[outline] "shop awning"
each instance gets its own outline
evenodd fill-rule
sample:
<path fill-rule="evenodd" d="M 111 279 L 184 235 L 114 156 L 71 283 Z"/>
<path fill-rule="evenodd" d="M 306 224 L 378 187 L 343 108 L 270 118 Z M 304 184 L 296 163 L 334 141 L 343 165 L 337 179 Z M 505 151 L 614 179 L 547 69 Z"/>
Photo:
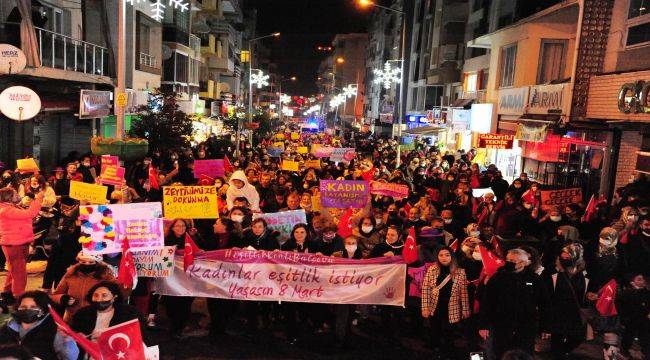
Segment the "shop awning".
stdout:
<path fill-rule="evenodd" d="M 637 159 L 636 163 L 635 170 L 636 171 L 648 174 L 650 174 L 650 152 L 645 152 L 639 151 L 637 154 Z"/>
<path fill-rule="evenodd" d="M 429 125 L 431 126 L 422 126 L 413 128 L 405 131 L 406 134 L 412 135 L 429 136 L 436 135 L 440 132 L 445 130 L 447 128 L 434 125 Z"/>

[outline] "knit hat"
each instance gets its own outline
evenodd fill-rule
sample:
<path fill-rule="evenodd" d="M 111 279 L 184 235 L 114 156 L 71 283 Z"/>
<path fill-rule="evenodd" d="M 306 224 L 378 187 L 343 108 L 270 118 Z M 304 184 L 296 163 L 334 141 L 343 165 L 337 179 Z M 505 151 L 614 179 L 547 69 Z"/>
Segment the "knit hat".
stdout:
<path fill-rule="evenodd" d="M 97 262 L 101 262 L 103 259 L 102 255 L 96 254 L 91 254 L 87 253 L 82 250 L 77 255 L 77 260 L 79 261 L 83 261 L 92 262 L 90 261 Z"/>

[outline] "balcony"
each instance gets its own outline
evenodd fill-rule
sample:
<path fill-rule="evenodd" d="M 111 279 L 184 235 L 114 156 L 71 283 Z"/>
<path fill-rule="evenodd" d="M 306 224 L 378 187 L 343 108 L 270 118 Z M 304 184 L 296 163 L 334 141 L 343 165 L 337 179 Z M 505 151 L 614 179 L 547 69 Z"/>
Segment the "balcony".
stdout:
<path fill-rule="evenodd" d="M 157 63 L 156 57 L 145 53 L 140 52 L 139 57 L 139 65 L 146 67 L 153 68 L 158 68 Z"/>
<path fill-rule="evenodd" d="M 201 39 L 197 36 L 193 34 L 189 34 L 189 46 L 194 52 L 194 58 L 196 58 L 200 57 L 201 53 Z"/>
<path fill-rule="evenodd" d="M 219 57 L 215 55 L 212 55 L 207 57 L 207 65 L 209 69 L 218 71 L 221 73 L 225 73 L 229 75 L 232 75 L 234 71 L 234 63 L 231 59 Z"/>

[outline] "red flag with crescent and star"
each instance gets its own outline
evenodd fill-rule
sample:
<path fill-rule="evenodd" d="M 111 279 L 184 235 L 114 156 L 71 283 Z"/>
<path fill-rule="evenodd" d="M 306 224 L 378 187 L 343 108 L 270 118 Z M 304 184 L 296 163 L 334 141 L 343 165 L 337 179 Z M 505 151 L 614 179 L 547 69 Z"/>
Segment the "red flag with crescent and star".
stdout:
<path fill-rule="evenodd" d="M 342 237 L 345 238 L 352 235 L 353 230 L 353 226 L 351 220 L 353 213 L 352 209 L 350 207 L 342 214 L 338 224 L 338 229 L 337 233 Z"/>
<path fill-rule="evenodd" d="M 415 238 L 415 231 L 414 227 L 410 227 L 408 231 L 408 235 L 406 240 L 404 246 L 402 253 L 403 258 L 407 264 L 409 264 L 418 260 L 418 251 Z"/>
<path fill-rule="evenodd" d="M 150 164 L 148 170 L 148 176 L 150 184 L 151 187 L 158 190 L 160 187 L 158 181 L 158 174 L 154 166 Z"/>
<path fill-rule="evenodd" d="M 484 247 L 479 245 L 479 249 L 483 265 L 483 270 L 487 277 L 491 277 L 501 266 L 505 265 L 505 261 L 496 256 L 493 252 Z"/>
<path fill-rule="evenodd" d="M 88 339 L 81 334 L 76 332 L 72 330 L 69 326 L 51 306 L 48 306 L 50 315 L 51 315 L 53 320 L 61 331 L 72 338 L 91 358 L 98 360 L 102 360 L 102 355 L 99 348 L 98 344 Z"/>
<path fill-rule="evenodd" d="M 128 238 L 124 238 L 123 242 L 122 251 L 122 257 L 120 261 L 118 272 L 117 282 L 123 285 L 125 289 L 133 289 L 137 283 L 137 273 L 131 251 L 130 250 Z"/>
<path fill-rule="evenodd" d="M 142 338 L 139 321 L 134 319 L 108 328 L 98 337 L 97 341 L 103 360 L 118 360 L 145 359 L 145 351 Z"/>
<path fill-rule="evenodd" d="M 185 271 L 192 265 L 194 264 L 194 254 L 200 251 L 198 247 L 188 233 L 185 234 L 184 245 L 183 266 Z"/>
<path fill-rule="evenodd" d="M 612 279 L 600 289 L 599 293 L 599 297 L 595 305 L 596 309 L 597 309 L 601 316 L 613 316 L 617 315 L 617 310 L 615 304 L 617 285 L 616 280 Z"/>

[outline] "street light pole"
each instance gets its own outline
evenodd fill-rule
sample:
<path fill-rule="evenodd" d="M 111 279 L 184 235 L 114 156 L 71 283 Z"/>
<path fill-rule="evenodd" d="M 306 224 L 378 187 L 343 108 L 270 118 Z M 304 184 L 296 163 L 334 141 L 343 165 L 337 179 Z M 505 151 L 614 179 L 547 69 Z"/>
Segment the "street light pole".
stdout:
<path fill-rule="evenodd" d="M 114 112 L 116 119 L 116 125 L 115 138 L 119 140 L 123 139 L 124 133 L 124 107 L 118 105 L 117 97 L 125 92 L 125 6 L 124 1 L 118 1 L 118 20 L 117 24 L 118 28 L 117 35 L 118 40 L 117 53 L 117 85 L 114 90 Z"/>

